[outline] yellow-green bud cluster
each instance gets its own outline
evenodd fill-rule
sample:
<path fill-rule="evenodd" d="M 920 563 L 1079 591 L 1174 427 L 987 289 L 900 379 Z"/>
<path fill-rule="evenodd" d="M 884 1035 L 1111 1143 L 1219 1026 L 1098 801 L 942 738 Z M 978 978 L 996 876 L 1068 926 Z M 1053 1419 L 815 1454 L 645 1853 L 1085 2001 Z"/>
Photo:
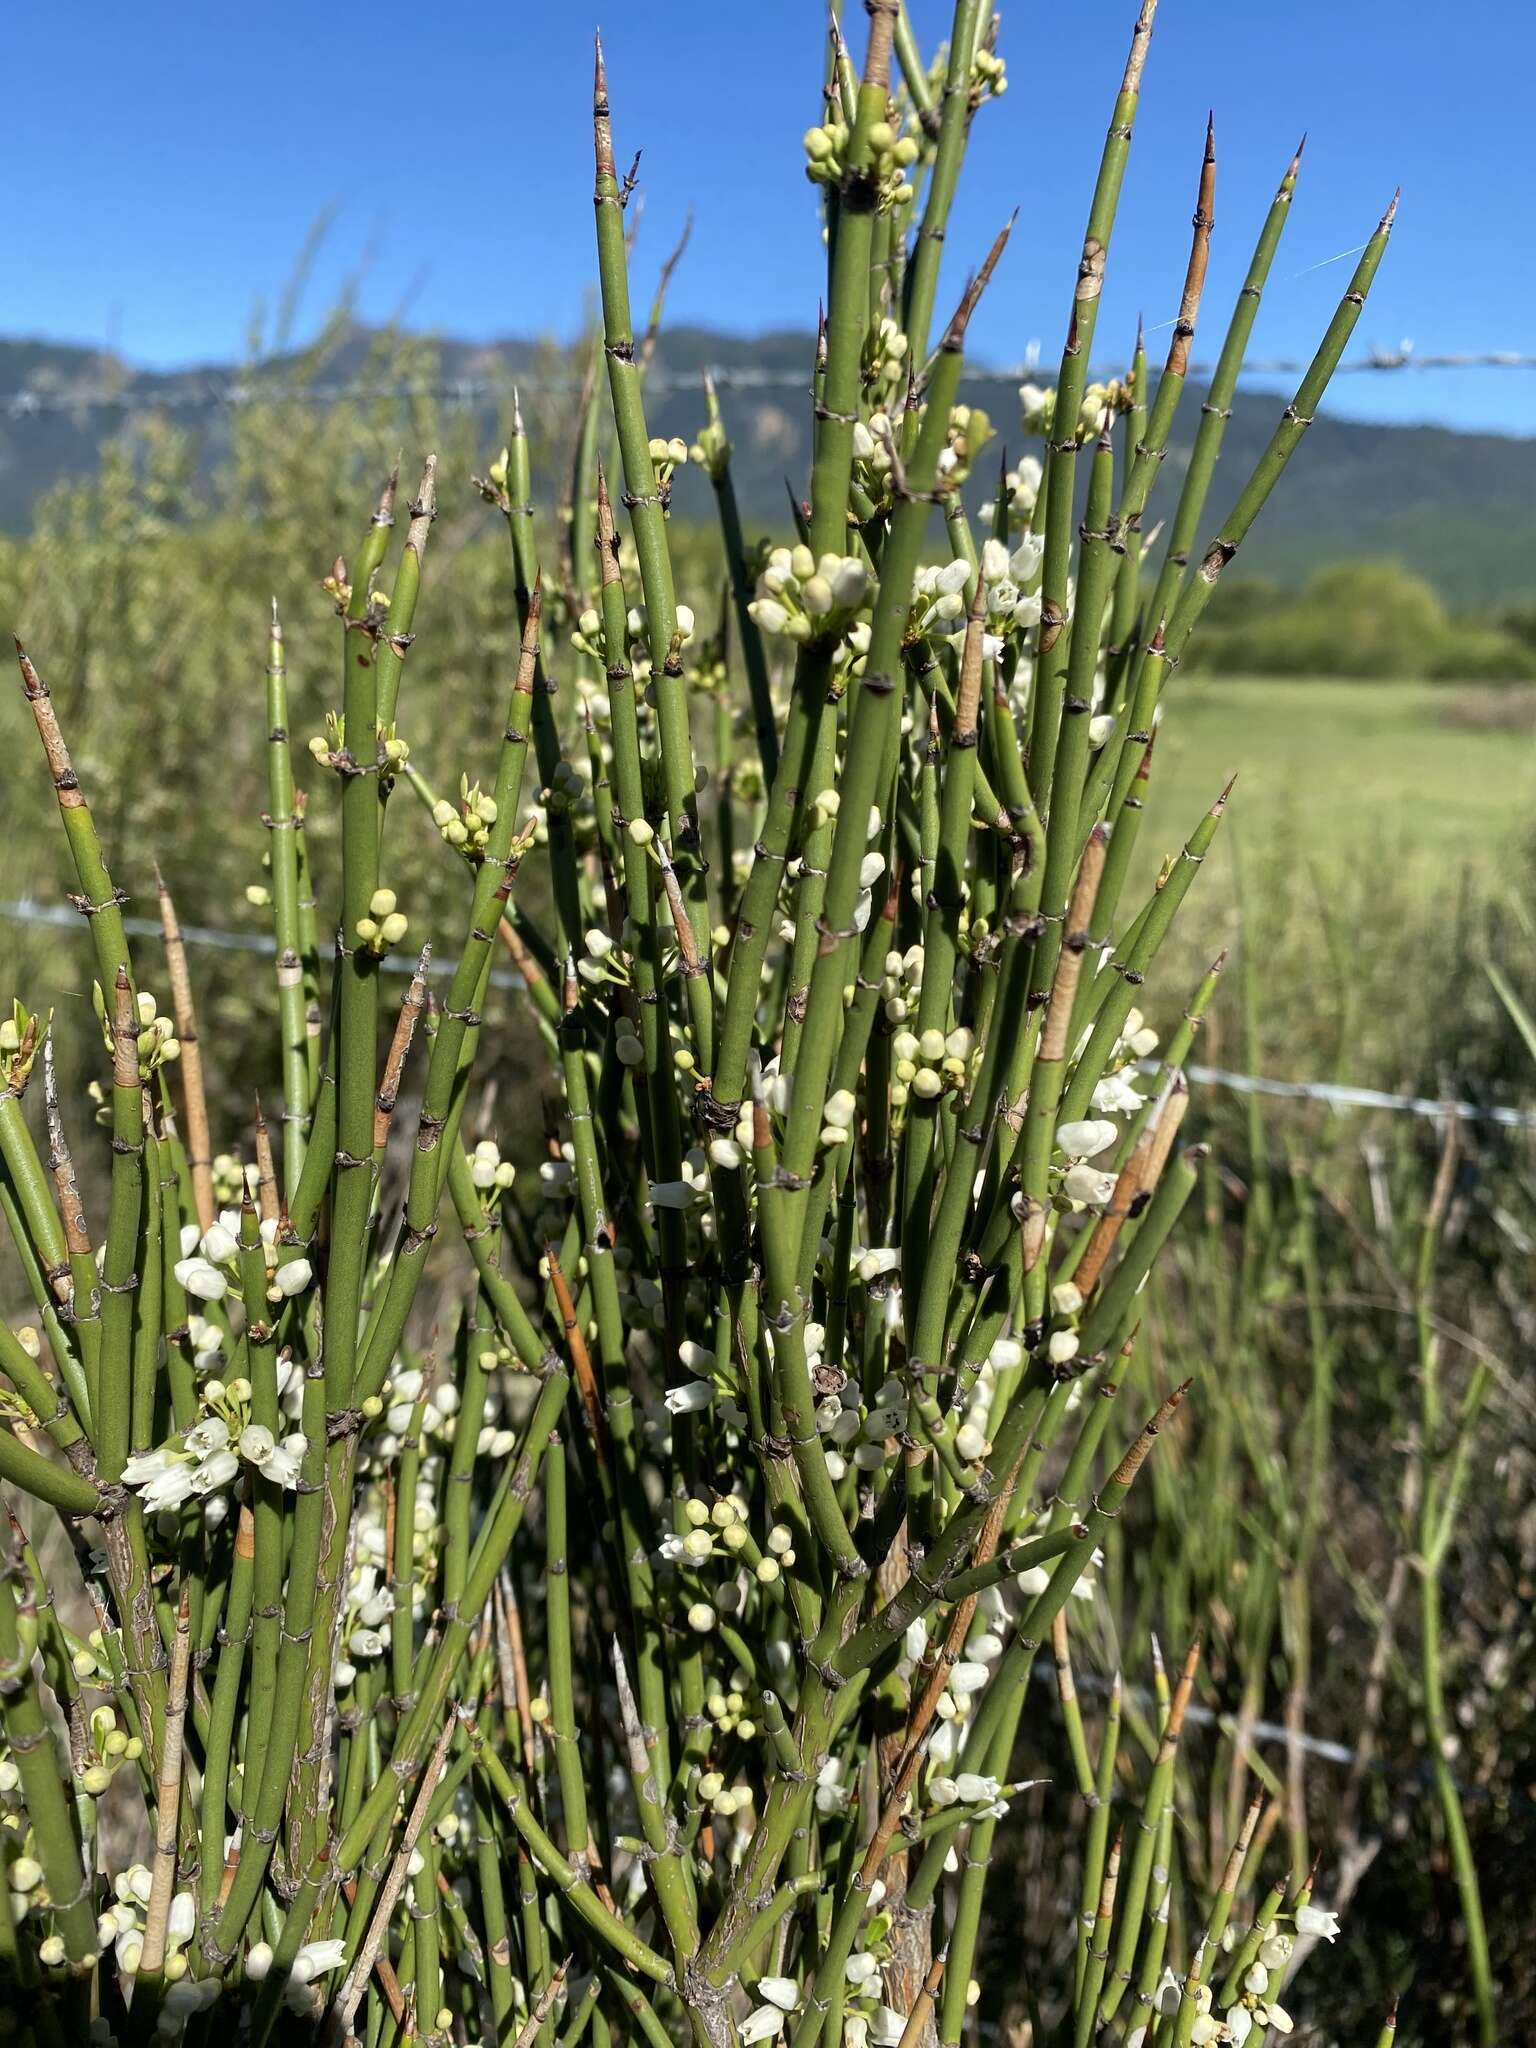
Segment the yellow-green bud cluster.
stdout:
<path fill-rule="evenodd" d="M 757 582 L 757 593 L 747 609 L 762 631 L 800 643 L 840 633 L 873 595 L 874 580 L 867 565 L 857 557 L 824 553 L 818 560 L 804 544 L 773 549 Z"/>
<path fill-rule="evenodd" d="M 677 468 L 686 464 L 689 458 L 688 443 L 679 436 L 669 438 L 653 437 L 649 443 L 649 452 L 655 475 L 657 489 L 662 494 L 664 508 L 669 494 L 672 475 Z"/>
<path fill-rule="evenodd" d="M 878 209 L 883 212 L 911 204 L 914 190 L 904 175 L 921 154 L 916 138 L 899 134 L 891 121 L 878 121 L 870 127 L 871 170 L 876 183 Z M 840 119 L 807 130 L 803 138 L 807 176 L 814 184 L 839 185 L 847 173 L 852 130 Z"/>
<path fill-rule="evenodd" d="M 498 804 L 493 796 L 482 790 L 478 782 L 471 784 L 466 776 L 460 776 L 460 803 L 456 807 L 446 799 L 437 799 L 432 808 L 432 817 L 445 841 L 472 859 L 482 859 L 490 831 L 498 816 Z"/>
<path fill-rule="evenodd" d="M 892 1102 L 905 1101 L 909 1092 L 920 1100 L 933 1100 L 945 1092 L 962 1089 L 967 1083 L 976 1046 L 974 1034 L 963 1026 L 946 1033 L 934 1027 L 919 1035 L 905 1029 L 897 1031 L 892 1042 L 894 1085 L 892 1091 Z"/>
<path fill-rule="evenodd" d="M 355 927 L 355 936 L 373 954 L 379 957 L 403 939 L 408 928 L 408 919 L 397 908 L 397 899 L 394 890 L 381 887 L 371 896 L 368 915 L 358 920 Z"/>
<path fill-rule="evenodd" d="M 107 1792 L 117 1771 L 125 1764 L 135 1765 L 143 1755 L 143 1741 L 119 1728 L 114 1710 L 104 1705 L 93 1710 L 88 1721 L 89 1738 L 84 1755 L 76 1764 L 76 1777 L 80 1790 L 88 1797 L 99 1798 Z M 84 1682 L 113 1683 L 103 1650 L 84 1647 L 72 1659 L 75 1675 Z M 100 1631 L 95 1631 L 91 1643 L 100 1644 Z"/>
<path fill-rule="evenodd" d="M 562 759 L 556 766 L 551 783 L 544 793 L 545 808 L 552 813 L 572 813 L 579 809 L 589 800 L 591 792 L 588 781 L 579 768 Z"/>
<path fill-rule="evenodd" d="M 13 1000 L 11 1015 L 0 1023 L 0 1073 L 8 1090 L 18 1094 L 24 1089 L 36 1057 L 49 1028 L 51 1013 L 43 1017 L 33 1016 L 19 1000 Z"/>
<path fill-rule="evenodd" d="M 346 742 L 344 715 L 328 710 L 325 717 L 324 733 L 312 736 L 308 743 L 308 749 L 314 759 L 323 766 L 336 767 L 345 750 Z"/>
<path fill-rule="evenodd" d="M 688 450 L 689 460 L 706 470 L 712 481 L 719 482 L 723 477 L 729 465 L 732 449 L 723 421 L 717 410 L 713 410 Z"/>

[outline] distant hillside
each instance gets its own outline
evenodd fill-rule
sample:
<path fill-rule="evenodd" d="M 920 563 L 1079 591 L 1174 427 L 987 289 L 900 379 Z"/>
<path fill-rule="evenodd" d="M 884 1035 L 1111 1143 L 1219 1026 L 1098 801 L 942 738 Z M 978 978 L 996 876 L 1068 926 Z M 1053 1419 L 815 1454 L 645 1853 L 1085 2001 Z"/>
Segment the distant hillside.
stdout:
<path fill-rule="evenodd" d="M 1337 554 L 1394 556 L 1433 582 L 1454 606 L 1529 598 L 1536 555 L 1536 439 L 1360 423 L 1326 415 L 1318 420 L 1245 554 L 1245 569 L 1294 582 Z M 178 420 L 201 436 L 209 460 L 217 453 L 231 392 L 260 379 L 284 380 L 291 372 L 280 359 L 252 372 L 224 364 L 165 374 L 135 369 L 97 350 L 28 340 L 0 340 L 0 530 L 24 532 L 37 497 L 62 478 L 91 473 L 102 441 L 130 418 L 169 404 Z M 652 425 L 660 434 L 691 433 L 702 415 L 696 380 L 707 365 L 725 373 L 723 400 L 735 447 L 738 488 L 749 524 L 783 527 L 786 478 L 803 490 L 809 451 L 802 379 L 809 381 L 810 339 L 796 332 L 740 337 L 692 327 L 665 331 L 656 352 Z M 438 339 L 439 383 L 466 385 L 466 402 L 483 415 L 486 443 L 499 436 L 498 408 L 483 389 L 522 375 L 536 402 L 538 381 L 555 369 L 549 349 L 519 340 L 480 346 Z M 1272 429 L 1282 399 L 1272 392 L 1249 389 L 1230 424 L 1215 503 L 1231 493 Z M 967 395 L 988 410 L 1008 446 L 1019 446 L 1015 384 L 979 371 L 968 379 Z M 327 386 L 364 371 L 372 338 L 362 331 L 342 341 L 318 379 Z M 1189 392 L 1159 498 L 1166 504 L 1173 475 L 1186 458 L 1201 393 Z M 678 491 L 679 511 L 707 513 L 707 486 L 685 473 Z M 730 387 L 728 379 L 743 372 L 775 381 Z"/>

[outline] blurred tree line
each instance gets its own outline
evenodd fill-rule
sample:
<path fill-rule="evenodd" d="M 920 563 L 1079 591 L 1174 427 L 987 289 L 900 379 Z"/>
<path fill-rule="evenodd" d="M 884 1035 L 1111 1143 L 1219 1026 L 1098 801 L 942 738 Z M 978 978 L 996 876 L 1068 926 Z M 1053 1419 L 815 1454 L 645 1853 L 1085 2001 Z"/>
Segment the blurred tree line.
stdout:
<path fill-rule="evenodd" d="M 1189 667 L 1210 673 L 1392 680 L 1501 683 L 1536 679 L 1536 607 L 1528 605 L 1468 616 L 1453 614 L 1428 582 L 1395 561 L 1344 559 L 1314 573 L 1298 591 L 1260 577 L 1222 579 L 1190 652 Z"/>

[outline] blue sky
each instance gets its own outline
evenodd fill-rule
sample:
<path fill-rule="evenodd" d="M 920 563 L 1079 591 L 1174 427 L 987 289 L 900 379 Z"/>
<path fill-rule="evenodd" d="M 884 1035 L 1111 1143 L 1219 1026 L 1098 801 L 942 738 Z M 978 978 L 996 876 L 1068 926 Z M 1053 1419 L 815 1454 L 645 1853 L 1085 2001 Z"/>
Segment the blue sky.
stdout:
<path fill-rule="evenodd" d="M 242 350 L 256 304 L 277 300 L 308 228 L 324 208 L 335 213 L 305 308 L 312 321 L 366 256 L 360 311 L 474 338 L 573 332 L 591 284 L 590 30 L 604 28 L 621 154 L 643 147 L 644 225 L 636 263 L 642 290 L 692 207 L 695 236 L 672 292 L 670 317 L 748 331 L 810 323 L 821 284 L 821 254 L 799 138 L 818 111 L 822 0 L 436 0 L 436 5 L 142 0 L 130 8 L 95 0 L 11 0 L 0 28 L 11 193 L 3 332 L 105 343 L 148 365 L 228 359 Z M 1500 201 L 1522 127 L 1527 14 L 1514 0 L 1466 0 L 1450 13 L 1417 0 L 1163 0 L 1101 314 L 1102 354 L 1126 349 L 1140 309 L 1153 327 L 1174 312 L 1207 106 L 1215 107 L 1219 158 L 1217 226 L 1203 340 L 1213 346 L 1271 191 L 1303 128 L 1311 133 L 1300 189 L 1255 336 L 1256 355 L 1308 353 L 1347 276 L 1336 256 L 1363 241 L 1397 182 L 1405 188 L 1398 231 L 1357 337 L 1362 346 L 1536 350 L 1536 283 L 1520 208 Z M 1001 40 L 1011 91 L 981 111 L 949 239 L 948 295 L 1015 204 L 1020 228 L 972 334 L 975 353 L 994 363 L 1057 353 L 1088 193 L 1135 0 L 1003 0 Z M 1336 411 L 1536 432 L 1536 371 L 1487 370 L 1351 376 L 1334 388 Z M 945 32 L 947 0 L 909 0 L 925 49 Z M 856 49 L 863 44 L 863 9 L 848 0 Z"/>

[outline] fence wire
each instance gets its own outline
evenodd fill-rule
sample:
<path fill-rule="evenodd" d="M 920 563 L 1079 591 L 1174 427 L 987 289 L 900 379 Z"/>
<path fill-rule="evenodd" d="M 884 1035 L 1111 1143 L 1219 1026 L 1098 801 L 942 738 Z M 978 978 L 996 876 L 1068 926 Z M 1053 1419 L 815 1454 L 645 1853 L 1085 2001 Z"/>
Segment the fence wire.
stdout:
<path fill-rule="evenodd" d="M 1400 1094 L 1337 1083 L 1260 1076 L 1198 1064 L 1187 1064 L 1183 1072 L 1195 1083 L 1241 1093 L 1320 1102 L 1342 1110 L 1406 1113 L 1433 1120 L 1447 1118 L 1514 1128 L 1536 1128 L 1536 1113 L 1508 1106 Z M 208 949 L 275 956 L 275 940 L 266 934 L 238 932 L 205 925 L 181 924 L 184 943 Z M 65 907 L 25 898 L 0 902 L 0 918 L 22 925 L 74 929 L 77 914 Z M 130 935 L 160 939 L 163 930 L 157 919 L 127 916 L 122 921 Z M 524 988 L 523 978 L 513 970 L 494 970 L 490 985 L 515 991 Z M 413 969 L 410 961 L 385 957 L 381 964 L 383 972 L 406 978 Z M 1151 1074 L 1159 1069 L 1155 1059 L 1139 1062 L 1141 1072 Z M 326 944 L 320 949 L 326 958 L 334 958 L 334 945 Z M 437 963 L 441 972 L 452 974 L 452 963 Z"/>
<path fill-rule="evenodd" d="M 362 379 L 284 383 L 255 374 L 216 384 L 187 383 L 162 390 L 143 390 L 131 384 L 64 390 L 26 386 L 0 395 L 0 411 L 13 420 L 41 414 L 119 411 L 237 410 L 250 405 L 283 403 L 318 406 L 357 403 L 437 401 L 464 409 L 508 399 L 513 388 L 559 398 L 579 395 L 583 380 L 571 375 L 520 374 L 508 369 L 500 375 L 382 382 Z M 1406 343 L 1394 349 L 1376 348 L 1339 364 L 1337 374 L 1394 373 L 1419 370 L 1536 369 L 1536 354 L 1507 350 L 1420 353 Z M 671 372 L 662 364 L 647 371 L 647 389 L 654 394 L 700 391 L 707 373 L 718 388 L 734 390 L 809 390 L 807 372 L 745 365 Z M 970 373 L 973 382 L 1018 383 L 1037 379 L 1043 366 L 1037 357 L 1018 364 L 993 368 L 980 364 Z M 1309 366 L 1303 358 L 1276 357 L 1245 362 L 1243 376 L 1297 376 Z M 1194 363 L 1187 375 L 1209 377 L 1214 365 Z"/>

